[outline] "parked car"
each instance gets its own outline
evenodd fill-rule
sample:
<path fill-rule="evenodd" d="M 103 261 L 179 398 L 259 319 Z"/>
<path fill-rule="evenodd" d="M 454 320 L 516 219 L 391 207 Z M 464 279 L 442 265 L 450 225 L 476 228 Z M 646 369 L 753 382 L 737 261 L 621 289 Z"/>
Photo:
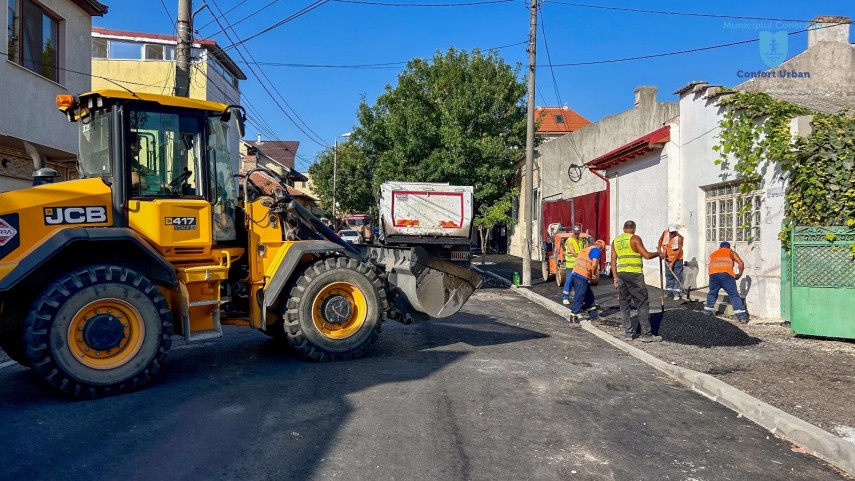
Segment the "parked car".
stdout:
<path fill-rule="evenodd" d="M 357 244 L 362 243 L 362 237 L 357 230 L 341 230 L 337 233 L 341 239 L 345 241 L 353 244 Z"/>

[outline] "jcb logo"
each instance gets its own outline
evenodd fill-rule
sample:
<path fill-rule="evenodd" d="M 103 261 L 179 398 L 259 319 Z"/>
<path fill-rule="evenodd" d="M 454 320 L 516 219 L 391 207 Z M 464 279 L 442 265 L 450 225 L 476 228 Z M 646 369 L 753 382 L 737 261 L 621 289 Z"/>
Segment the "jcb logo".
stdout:
<path fill-rule="evenodd" d="M 81 224 L 94 224 L 107 222 L 107 214 L 106 207 L 102 206 L 87 206 L 85 207 L 53 207 L 44 209 L 44 221 L 46 225 Z"/>

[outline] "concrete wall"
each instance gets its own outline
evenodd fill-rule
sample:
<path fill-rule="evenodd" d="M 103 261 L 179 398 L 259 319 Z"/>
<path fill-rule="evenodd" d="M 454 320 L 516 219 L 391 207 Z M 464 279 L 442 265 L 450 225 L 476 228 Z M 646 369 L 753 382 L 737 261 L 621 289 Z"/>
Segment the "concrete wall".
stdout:
<path fill-rule="evenodd" d="M 4 87 L 0 100 L 0 143 L 17 148 L 23 148 L 19 139 L 31 142 L 50 160 L 75 158 L 77 151 L 77 126 L 68 122 L 58 111 L 55 102 L 56 95 L 81 93 L 90 90 L 90 69 L 91 45 L 90 41 L 91 17 L 79 7 L 67 0 L 40 0 L 40 4 L 61 19 L 59 35 L 59 67 L 70 71 L 60 70 L 58 83 L 47 79 L 10 61 L 4 55 L 0 60 L 0 78 Z M 0 29 L 3 33 L 0 43 L 0 50 L 8 52 L 8 20 L 7 9 L 9 0 L 0 0 L 3 13 L 0 17 Z"/>
<path fill-rule="evenodd" d="M 635 99 L 635 107 L 620 113 L 608 116 L 596 122 L 539 146 L 536 153 L 542 170 L 542 176 L 535 178 L 535 187 L 539 190 L 541 199 L 552 200 L 567 199 L 606 189 L 605 183 L 586 169 L 582 169 L 581 178 L 578 182 L 572 182 L 568 175 L 568 167 L 572 164 L 581 165 L 599 156 L 660 128 L 678 115 L 679 110 L 677 102 L 656 102 L 657 87 L 639 87 L 634 91 Z M 521 256 L 521 245 L 522 227 L 518 224 L 512 231 L 510 238 L 510 254 Z M 538 260 L 541 242 L 539 225 L 534 223 L 533 234 L 533 257 Z"/>
<path fill-rule="evenodd" d="M 718 248 L 717 243 L 706 243 L 705 188 L 725 181 L 737 179 L 732 172 L 723 172 L 714 162 L 719 156 L 711 147 L 718 144 L 719 123 L 724 111 L 718 105 L 719 97 L 708 95 L 709 88 L 702 84 L 681 94 L 680 105 L 681 157 L 684 161 L 681 192 L 682 204 L 679 215 L 680 222 L 686 226 L 685 239 L 685 258 L 690 264 L 686 277 L 688 284 L 694 286 L 703 286 L 707 284 L 708 277 L 706 264 L 712 251 Z M 761 187 L 760 240 L 751 242 L 737 242 L 731 238 L 732 247 L 745 261 L 746 273 L 739 282 L 740 293 L 747 298 L 749 314 L 757 317 L 780 318 L 781 260 L 781 243 L 777 238 L 782 223 L 784 198 L 780 195 L 784 186 L 775 169 L 769 169 L 764 176 Z"/>
<path fill-rule="evenodd" d="M 535 193 L 534 190 L 538 189 L 535 201 L 537 206 L 536 215 L 531 216 L 532 233 L 531 254 L 531 258 L 540 261 L 543 257 L 542 246 L 540 234 L 540 230 L 541 202 L 537 202 L 537 199 L 543 199 L 542 193 L 538 190 L 542 183 L 541 174 L 541 160 L 536 150 L 533 168 L 533 197 Z M 510 254 L 522 257 L 524 249 L 522 240 L 524 227 L 522 223 L 518 221 L 514 226 L 510 227 L 510 234 L 508 238 Z M 518 219 L 522 219 L 522 211 L 529 208 L 523 197 L 525 173 L 524 164 L 519 169 L 517 178 L 520 180 L 516 186 L 520 193 L 517 203 L 518 207 Z"/>
<path fill-rule="evenodd" d="M 627 220 L 634 220 L 637 225 L 636 234 L 640 236 L 645 247 L 651 251 L 656 249 L 658 239 L 669 223 L 678 222 L 679 216 L 669 198 L 672 193 L 680 189 L 680 178 L 679 169 L 673 168 L 680 165 L 679 146 L 679 139 L 675 139 L 673 133 L 678 130 L 672 125 L 672 139 L 662 149 L 657 149 L 607 170 L 606 175 L 611 184 L 610 199 L 610 224 L 613 239 L 623 232 L 623 223 Z M 659 285 L 660 281 L 659 261 L 655 260 L 644 260 L 644 273 L 646 282 L 651 285 Z"/>

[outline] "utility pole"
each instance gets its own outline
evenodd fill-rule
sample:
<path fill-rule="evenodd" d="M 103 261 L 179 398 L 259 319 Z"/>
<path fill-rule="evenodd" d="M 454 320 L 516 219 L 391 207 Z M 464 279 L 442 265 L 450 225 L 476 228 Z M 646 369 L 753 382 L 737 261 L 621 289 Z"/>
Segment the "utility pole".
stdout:
<path fill-rule="evenodd" d="M 176 77 L 175 96 L 189 97 L 190 77 L 190 62 L 192 43 L 192 0 L 179 0 L 178 5 L 177 25 L 178 35 L 176 53 Z"/>
<path fill-rule="evenodd" d="M 526 286 L 531 286 L 531 272 L 532 214 L 534 208 L 533 201 L 533 174 L 535 118 L 535 83 L 536 49 L 537 16 L 538 0 L 531 0 L 530 14 L 529 55 L 528 90 L 527 115 L 526 152 L 525 172 L 523 196 L 523 203 L 525 207 L 521 215 L 524 227 L 523 236 L 523 256 L 521 285 Z"/>

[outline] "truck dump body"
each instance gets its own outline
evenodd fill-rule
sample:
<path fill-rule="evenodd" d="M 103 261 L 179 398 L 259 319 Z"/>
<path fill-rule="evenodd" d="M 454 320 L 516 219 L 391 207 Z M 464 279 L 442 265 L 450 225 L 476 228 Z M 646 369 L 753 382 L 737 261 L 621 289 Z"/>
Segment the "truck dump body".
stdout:
<path fill-rule="evenodd" d="M 398 236 L 436 238 L 446 242 L 455 239 L 469 241 L 471 233 L 473 201 L 473 186 L 452 186 L 447 184 L 425 183 L 388 182 L 381 185 L 380 214 L 383 233 L 387 239 L 393 239 Z"/>

